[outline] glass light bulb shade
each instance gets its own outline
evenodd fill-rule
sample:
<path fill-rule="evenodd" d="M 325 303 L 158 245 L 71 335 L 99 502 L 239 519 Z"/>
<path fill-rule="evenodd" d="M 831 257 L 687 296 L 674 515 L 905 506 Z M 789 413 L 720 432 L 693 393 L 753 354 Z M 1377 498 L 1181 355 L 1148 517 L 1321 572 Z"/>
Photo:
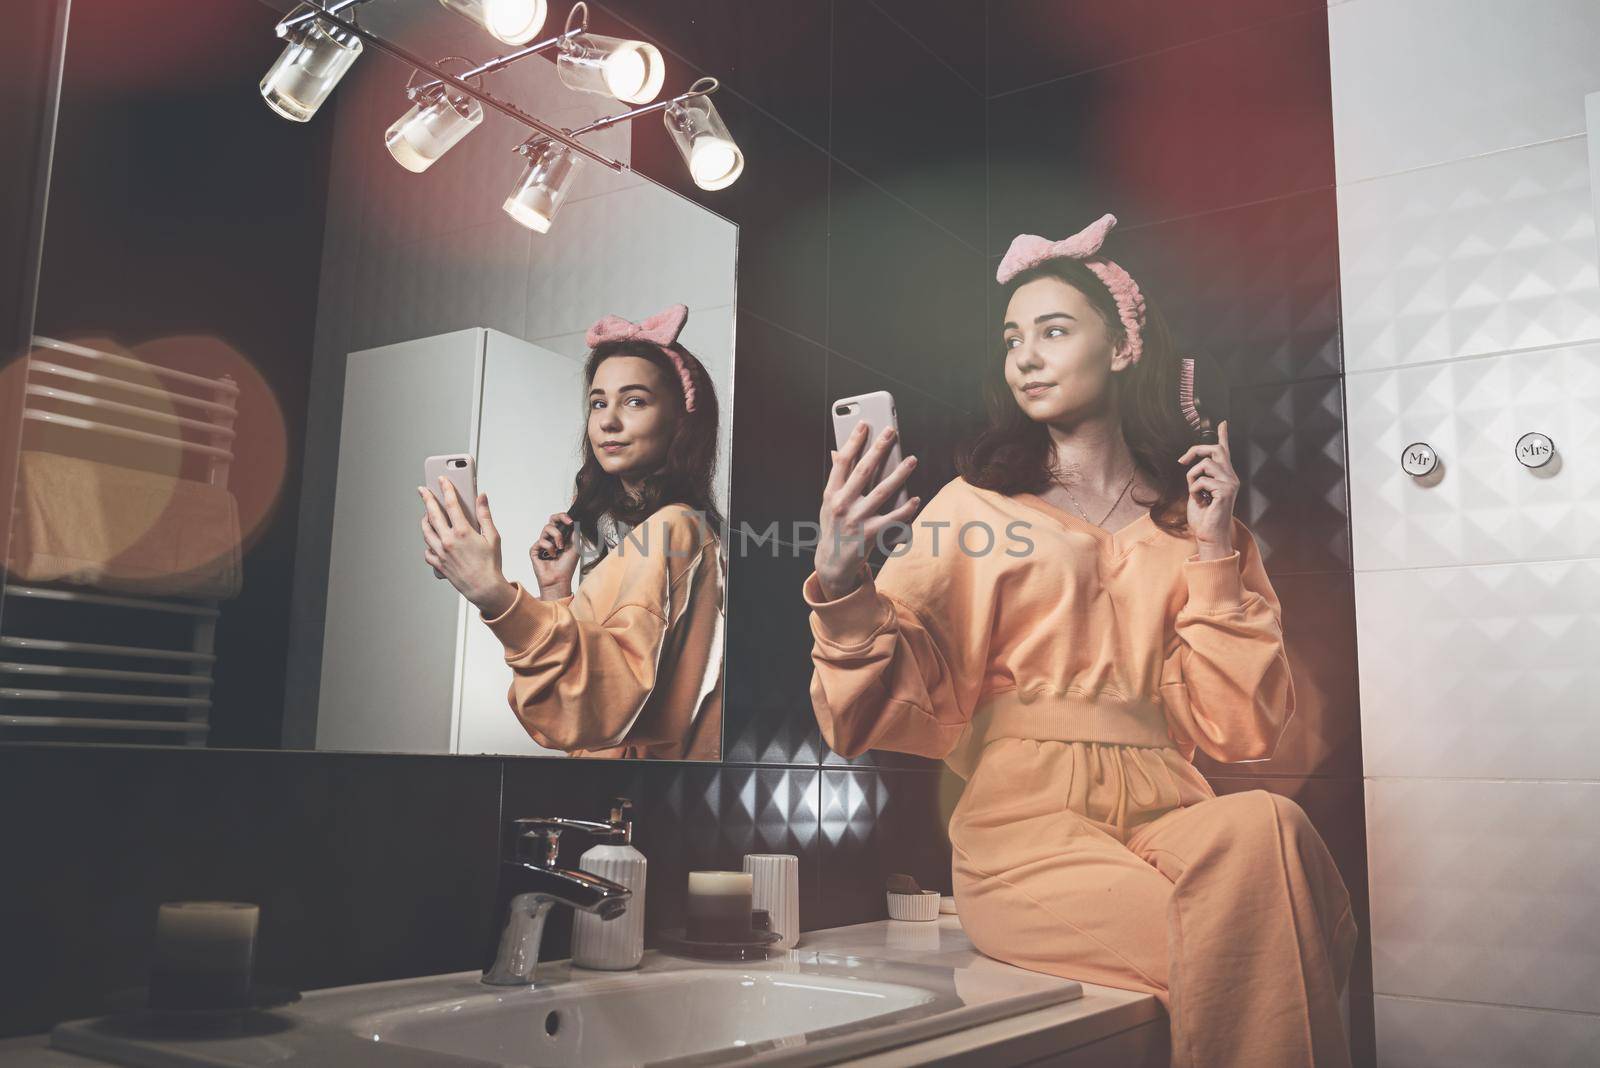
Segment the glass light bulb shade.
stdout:
<path fill-rule="evenodd" d="M 305 122 L 311 119 L 361 53 L 363 46 L 359 37 L 323 19 L 312 19 L 279 32 L 289 42 L 259 84 L 264 101 L 278 114 L 294 121 Z M 312 12 L 308 5 L 300 4 L 290 17 Z"/>
<path fill-rule="evenodd" d="M 744 167 L 744 157 L 708 96 L 700 95 L 669 106 L 663 113 L 663 120 L 670 137 L 682 156 L 696 185 L 702 189 L 715 190 L 725 188 L 738 179 Z"/>
<path fill-rule="evenodd" d="M 421 99 L 385 132 L 385 145 L 396 161 L 409 170 L 419 173 L 428 168 L 483 121 L 484 114 L 481 105 L 476 99 L 460 94 L 441 93 L 434 97 Z"/>
<path fill-rule="evenodd" d="M 576 170 L 577 161 L 571 150 L 558 142 L 548 141 L 535 149 L 524 168 L 512 192 L 503 205 L 503 210 L 521 225 L 540 233 L 548 232 L 555 216 L 570 189 Z"/>
<path fill-rule="evenodd" d="M 628 103 L 647 104 L 659 94 L 664 83 L 665 67 L 661 52 L 652 44 L 583 33 L 561 46 L 557 61 L 558 76 L 569 88 L 609 96 Z"/>
<path fill-rule="evenodd" d="M 525 45 L 535 37 L 546 21 L 548 10 L 547 0 L 439 0 L 441 6 L 476 23 L 497 40 L 510 45 Z"/>

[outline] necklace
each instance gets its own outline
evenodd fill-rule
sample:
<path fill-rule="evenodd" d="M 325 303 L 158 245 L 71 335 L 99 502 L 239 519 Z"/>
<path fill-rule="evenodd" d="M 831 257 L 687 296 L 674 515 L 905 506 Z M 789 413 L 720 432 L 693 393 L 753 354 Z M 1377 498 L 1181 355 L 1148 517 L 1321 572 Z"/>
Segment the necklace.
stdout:
<path fill-rule="evenodd" d="M 1099 523 L 1093 521 L 1066 484 L 1057 479 L 1057 484 L 1061 485 L 1080 512 L 1085 520 L 1095 525 L 1103 527 L 1104 523 L 1120 504 L 1123 497 L 1127 493 L 1137 471 L 1137 464 L 1130 474 L 1129 478 L 1111 507 Z"/>

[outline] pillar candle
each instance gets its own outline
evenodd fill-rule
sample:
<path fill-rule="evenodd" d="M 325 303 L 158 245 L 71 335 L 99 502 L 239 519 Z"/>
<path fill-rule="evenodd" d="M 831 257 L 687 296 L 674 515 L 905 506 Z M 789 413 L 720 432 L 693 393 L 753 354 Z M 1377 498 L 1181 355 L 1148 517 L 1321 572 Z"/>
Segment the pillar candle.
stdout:
<path fill-rule="evenodd" d="M 259 914 L 258 905 L 238 902 L 199 901 L 162 903 L 158 911 L 154 958 L 150 979 L 150 1005 L 154 1008 L 185 1009 L 240 1007 L 248 1003 Z"/>
<path fill-rule="evenodd" d="M 719 871 L 696 871 L 689 874 L 686 934 L 691 940 L 724 942 L 745 941 L 750 939 L 753 883 L 750 873 Z"/>

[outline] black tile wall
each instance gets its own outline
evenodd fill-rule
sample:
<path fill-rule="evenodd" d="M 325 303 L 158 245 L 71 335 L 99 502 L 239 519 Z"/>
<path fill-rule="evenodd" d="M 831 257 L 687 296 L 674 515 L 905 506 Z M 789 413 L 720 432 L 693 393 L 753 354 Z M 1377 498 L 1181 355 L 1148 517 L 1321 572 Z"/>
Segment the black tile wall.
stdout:
<path fill-rule="evenodd" d="M 1333 185 L 1333 153 L 1326 13 L 1320 4 L 1314 10 L 1252 26 L 1221 39 L 1200 41 L 991 100 L 989 115 L 989 252 L 999 254 L 1019 231 L 1064 237 L 1110 210 L 1126 227 L 1225 208 Z M 1106 9 L 1112 5 L 1093 3 L 1077 6 Z"/>

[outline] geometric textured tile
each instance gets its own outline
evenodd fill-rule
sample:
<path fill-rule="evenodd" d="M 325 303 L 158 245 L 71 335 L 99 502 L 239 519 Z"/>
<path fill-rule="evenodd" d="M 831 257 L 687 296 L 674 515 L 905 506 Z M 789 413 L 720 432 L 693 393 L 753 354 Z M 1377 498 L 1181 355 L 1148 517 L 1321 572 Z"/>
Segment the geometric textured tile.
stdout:
<path fill-rule="evenodd" d="M 1235 512 L 1256 537 L 1269 574 L 1341 570 L 1349 567 L 1349 531 L 1341 377 L 1335 376 L 1321 379 L 1231 390 L 1229 432 L 1232 460 L 1242 484 Z"/>
<path fill-rule="evenodd" d="M 923 887 L 951 892 L 951 854 L 946 826 L 963 783 L 950 771 L 928 771 L 827 768 L 822 771 L 821 814 L 822 926 L 833 926 L 884 918 L 884 879 L 891 873 L 911 874 Z"/>
<path fill-rule="evenodd" d="M 1258 203 L 1115 232 L 1107 252 L 1133 275 L 1150 301 L 1161 309 L 1182 354 L 1199 353 L 1221 362 L 1233 387 L 1327 376 L 1339 373 L 1339 264 L 1334 192 L 1331 187 Z"/>
<path fill-rule="evenodd" d="M 1245 772 L 1252 776 L 1344 776 L 1359 779 L 1363 772 L 1361 740 L 1362 709 L 1357 703 L 1355 606 L 1350 572 L 1279 574 L 1270 581 L 1282 605 L 1284 637 L 1295 689 L 1296 707 L 1271 760 L 1240 766 L 1221 763 L 1197 749 L 1193 762 L 1207 777 Z M 1362 663 L 1362 678 L 1366 678 L 1366 662 Z"/>
<path fill-rule="evenodd" d="M 1583 130 L 1583 94 L 1600 86 L 1600 8 L 1588 0 L 1523 0 L 1512 13 L 1501 0 L 1386 0 L 1330 5 L 1327 17 L 1334 90 L 1332 111 L 1340 184 L 1421 166 L 1574 134 Z"/>
<path fill-rule="evenodd" d="M 1600 558 L 1577 560 L 1356 573 L 1364 770 L 1370 776 L 1578 779 L 1600 779 L 1600 716 L 1596 716 L 1600 666 Z"/>
<path fill-rule="evenodd" d="M 1345 364 L 1350 372 L 1600 338 L 1600 255 L 1597 251 L 1585 138 L 1571 138 L 1337 188 Z"/>
<path fill-rule="evenodd" d="M 1600 782 L 1516 782 L 1421 779 L 1370 779 L 1366 780 L 1374 961 L 1374 989 L 1377 993 L 1600 1013 L 1600 925 L 1594 922 L 1594 888 L 1600 881 L 1600 852 L 1592 849 Z"/>
<path fill-rule="evenodd" d="M 1600 350 L 1600 343 L 1347 376 L 1350 474 L 1356 568 L 1361 571 L 1584 556 L 1600 551 Z M 1524 468 L 1513 453 L 1518 438 L 1529 430 L 1544 433 L 1556 443 L 1556 458 L 1539 469 Z M 1418 440 L 1432 445 L 1441 462 L 1433 475 L 1421 480 L 1406 474 L 1399 463 L 1403 447 Z"/>
<path fill-rule="evenodd" d="M 1398 1068 L 1500 1068 L 1511 1063 L 1528 1068 L 1585 1068 L 1594 1064 L 1596 1051 L 1600 1049 L 1600 1016 L 1493 1005 L 1435 1001 L 1378 995 L 1375 999 L 1376 1033 L 1383 1052 L 1382 1065 Z"/>

